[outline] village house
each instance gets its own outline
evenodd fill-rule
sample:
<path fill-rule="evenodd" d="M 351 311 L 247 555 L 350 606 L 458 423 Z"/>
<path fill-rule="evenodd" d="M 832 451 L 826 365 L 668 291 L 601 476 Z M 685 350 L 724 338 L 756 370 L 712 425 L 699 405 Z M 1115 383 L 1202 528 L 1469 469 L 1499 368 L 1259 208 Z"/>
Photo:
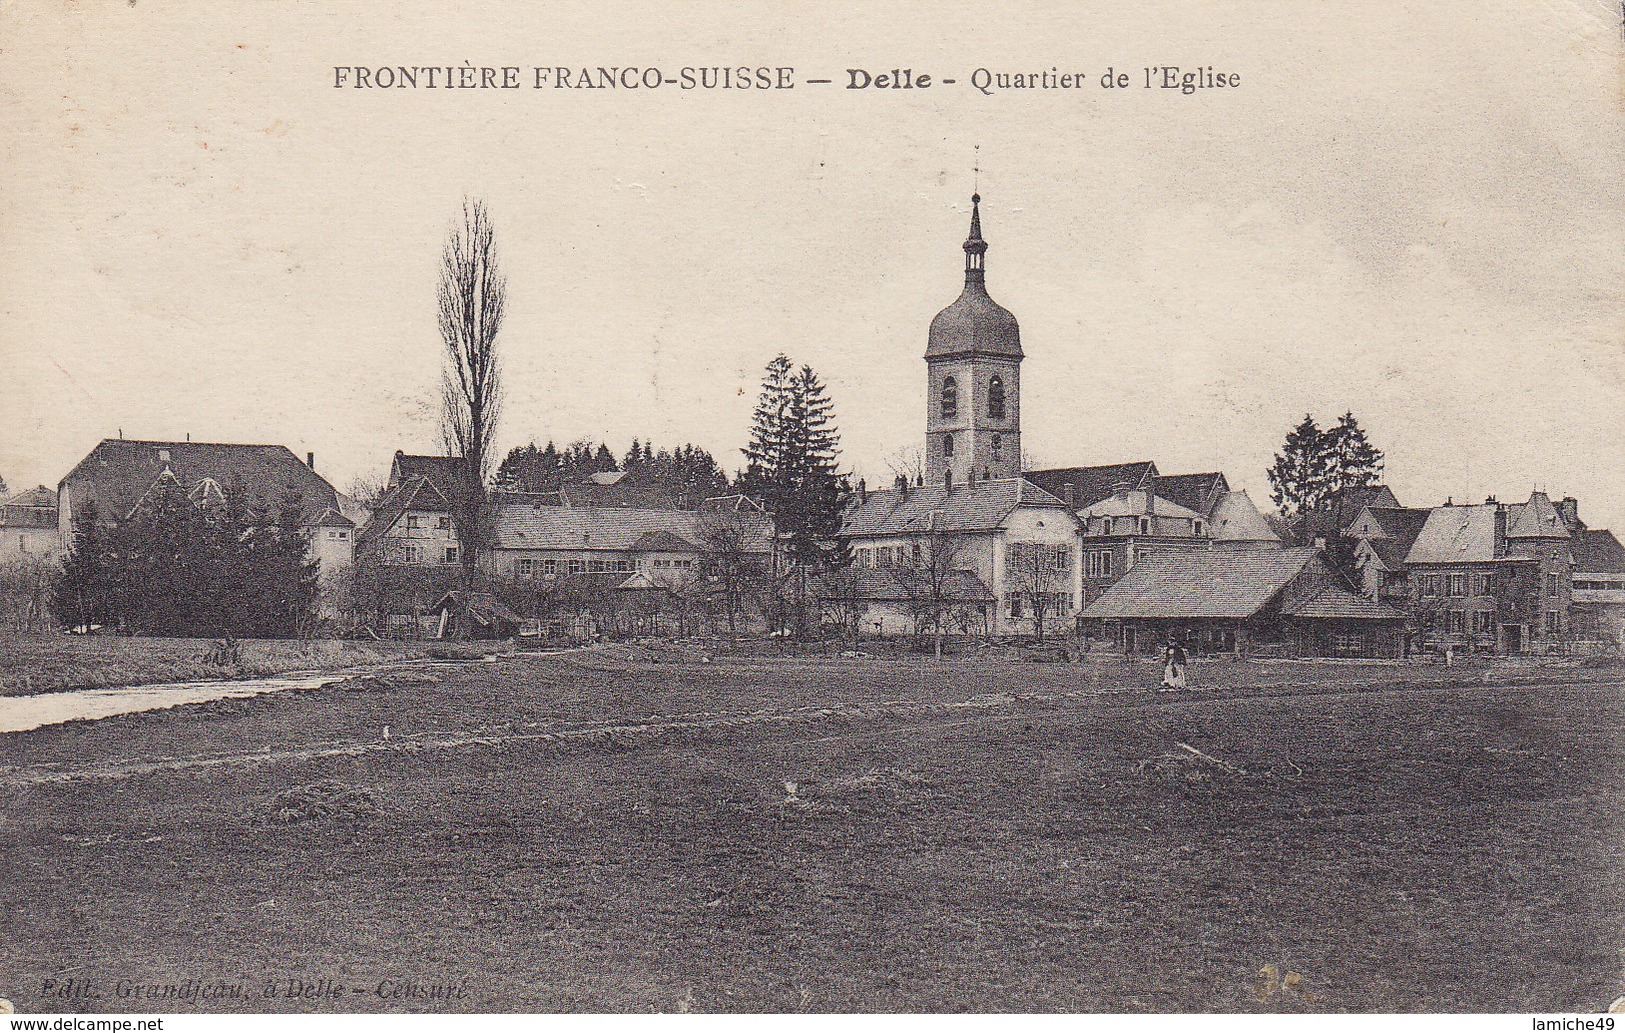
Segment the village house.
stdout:
<path fill-rule="evenodd" d="M 1574 631 L 1577 638 L 1625 647 L 1625 549 L 1609 530 L 1582 528 L 1575 533 L 1573 542 L 1574 566 L 1572 594 Z"/>
<path fill-rule="evenodd" d="M 1086 609 L 1079 621 L 1088 635 L 1103 639 L 1128 655 L 1157 652 L 1168 641 L 1178 641 L 1191 653 L 1232 653 L 1243 655 L 1402 657 L 1404 613 L 1351 592 L 1314 547 L 1251 550 L 1174 550 L 1146 557 Z"/>
<path fill-rule="evenodd" d="M 337 490 L 316 472 L 313 452 L 302 462 L 286 446 L 182 441 L 143 441 L 120 439 L 104 439 L 60 481 L 57 492 L 57 531 L 64 548 L 70 547 L 76 521 L 93 512 L 107 524 L 127 520 L 159 483 L 173 483 L 198 505 L 225 501 L 227 492 L 239 492 L 247 510 L 271 520 L 285 498 L 298 505 L 300 524 L 324 575 L 324 582 L 354 560 L 354 523 L 341 512 Z"/>
<path fill-rule="evenodd" d="M 889 491 L 861 491 L 844 516 L 841 534 L 862 577 L 849 587 L 837 578 L 820 582 L 825 598 L 868 604 L 856 621 L 860 630 L 888 635 L 917 632 L 920 618 L 942 611 L 944 600 L 952 597 L 956 631 L 1005 636 L 1036 634 L 1039 619 L 1050 629 L 1072 626 L 1081 595 L 1078 519 L 1060 500 L 1022 478 L 1000 478 L 951 487 L 941 484 L 910 485 L 900 478 Z"/>
<path fill-rule="evenodd" d="M 1573 534 L 1568 517 L 1542 492 L 1536 490 L 1524 504 L 1505 504 L 1488 499 L 1484 505 L 1434 507 L 1406 556 L 1413 624 L 1420 645 L 1439 651 L 1452 647 L 1509 653 L 1557 651 L 1574 635 L 1571 616 L 1574 564 Z"/>
<path fill-rule="evenodd" d="M 420 567 L 456 567 L 460 565 L 460 544 L 453 523 L 451 506 L 433 479 L 421 473 L 408 473 L 398 480 L 392 472 L 391 480 L 366 523 L 357 534 L 357 555 L 392 565 Z M 397 453 L 397 468 L 402 457 Z"/>
<path fill-rule="evenodd" d="M 55 492 L 43 485 L 8 497 L 0 496 L 0 563 L 15 561 L 50 563 L 63 554 L 63 544 L 58 528 L 59 519 Z"/>
<path fill-rule="evenodd" d="M 1362 592 L 1371 599 L 1408 609 L 1411 595 L 1408 570 L 1405 561 L 1413 544 L 1427 522 L 1431 510 L 1388 506 L 1366 506 L 1341 534 L 1354 543 L 1351 562 Z"/>

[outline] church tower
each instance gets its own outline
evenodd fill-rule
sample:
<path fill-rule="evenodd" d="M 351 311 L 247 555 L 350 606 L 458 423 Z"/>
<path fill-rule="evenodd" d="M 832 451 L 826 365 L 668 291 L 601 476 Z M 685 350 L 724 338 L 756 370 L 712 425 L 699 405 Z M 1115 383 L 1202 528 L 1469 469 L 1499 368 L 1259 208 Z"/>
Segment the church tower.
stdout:
<path fill-rule="evenodd" d="M 965 283 L 959 298 L 935 316 L 930 326 L 926 359 L 928 374 L 925 467 L 927 482 L 960 486 L 972 481 L 1014 477 L 1021 475 L 1019 370 L 1023 356 L 1016 317 L 993 301 L 986 291 L 984 262 L 987 246 L 980 233 L 979 194 L 974 194 L 969 236 L 965 243 Z"/>

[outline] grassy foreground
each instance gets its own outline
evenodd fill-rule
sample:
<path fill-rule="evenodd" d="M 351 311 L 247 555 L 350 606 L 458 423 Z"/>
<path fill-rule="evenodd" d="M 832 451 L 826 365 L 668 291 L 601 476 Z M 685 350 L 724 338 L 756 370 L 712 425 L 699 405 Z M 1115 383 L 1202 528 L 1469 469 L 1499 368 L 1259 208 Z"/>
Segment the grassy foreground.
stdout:
<path fill-rule="evenodd" d="M 0 696 L 75 689 L 126 686 L 206 679 L 263 677 L 298 670 L 338 669 L 424 654 L 422 644 L 377 642 L 244 640 L 240 643 L 240 663 L 227 668 L 202 662 L 214 642 L 202 639 L 177 639 L 112 636 L 0 636 Z"/>
<path fill-rule="evenodd" d="M 438 669 L 438 682 L 401 677 L 4 736 L 0 992 L 24 1010 L 1597 1010 L 1621 993 L 1622 700 L 1617 672 L 1574 672 L 1570 685 L 1460 684 L 1410 668 L 1211 667 L 1203 694 L 1156 694 L 1150 665 L 1041 666 L 830 661 L 651 664 L 581 655 Z M 244 994 L 195 1004 L 124 998 L 129 988 L 196 982 Z"/>

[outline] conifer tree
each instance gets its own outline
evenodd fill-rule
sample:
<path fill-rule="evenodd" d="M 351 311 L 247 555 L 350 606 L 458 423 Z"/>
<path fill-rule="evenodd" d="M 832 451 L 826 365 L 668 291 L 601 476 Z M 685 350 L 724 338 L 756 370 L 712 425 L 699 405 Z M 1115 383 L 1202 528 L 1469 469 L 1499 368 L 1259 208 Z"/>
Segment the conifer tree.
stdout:
<path fill-rule="evenodd" d="M 1326 429 L 1323 434 L 1328 467 L 1328 489 L 1330 497 L 1349 489 L 1366 487 L 1381 483 L 1385 460 L 1384 453 L 1371 444 L 1354 414 L 1350 411 L 1340 416 L 1337 424 Z"/>
<path fill-rule="evenodd" d="M 1267 476 L 1272 489 L 1271 497 L 1283 516 L 1290 517 L 1317 508 L 1327 496 L 1328 470 L 1323 434 L 1312 415 L 1306 413 L 1303 419 L 1286 437 L 1282 451 L 1276 455 Z"/>

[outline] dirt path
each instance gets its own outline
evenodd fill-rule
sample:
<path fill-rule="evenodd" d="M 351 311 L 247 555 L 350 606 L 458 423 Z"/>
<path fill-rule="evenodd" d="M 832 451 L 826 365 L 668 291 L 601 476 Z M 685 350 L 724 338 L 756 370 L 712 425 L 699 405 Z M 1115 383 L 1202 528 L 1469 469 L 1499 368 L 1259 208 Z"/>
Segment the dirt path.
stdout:
<path fill-rule="evenodd" d="M 643 741 L 682 731 L 804 725 L 840 720 L 868 723 L 898 722 L 893 728 L 849 729 L 783 743 L 801 745 L 884 734 L 924 725 L 935 728 L 989 721 L 1074 716 L 1081 709 L 1066 705 L 1086 699 L 1131 707 L 1208 707 L 1241 704 L 1290 696 L 1312 696 L 1317 699 L 1362 698 L 1461 691 L 1461 686 L 1407 686 L 1359 691 L 1267 691 L 1228 696 L 1121 689 L 1100 689 L 1051 694 L 985 694 L 946 704 L 894 701 L 857 706 L 817 707 L 724 714 L 703 712 L 612 723 L 592 723 L 560 727 L 528 725 L 536 730 L 516 730 L 510 725 L 492 726 L 457 735 L 425 733 L 388 739 L 316 741 L 297 748 L 201 754 L 67 766 L 58 764 L 0 768 L 0 787 L 17 788 L 56 783 L 124 779 L 156 772 L 303 762 L 316 759 L 382 753 L 415 754 L 428 751 L 483 749 L 499 751 L 511 745 L 602 740 Z M 1608 682 L 1539 682 L 1538 687 L 1585 686 L 1606 689 Z M 1534 684 L 1505 684 L 1494 689 L 1531 688 Z M 338 680 L 325 675 L 322 683 Z"/>

